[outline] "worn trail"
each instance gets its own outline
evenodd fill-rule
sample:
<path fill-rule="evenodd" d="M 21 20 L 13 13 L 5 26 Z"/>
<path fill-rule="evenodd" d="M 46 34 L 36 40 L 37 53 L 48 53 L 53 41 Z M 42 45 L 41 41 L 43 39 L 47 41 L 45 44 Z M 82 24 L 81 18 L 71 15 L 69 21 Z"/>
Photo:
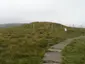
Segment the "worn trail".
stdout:
<path fill-rule="evenodd" d="M 43 60 L 43 64 L 60 64 L 62 59 L 60 58 L 62 57 L 61 52 L 64 48 L 65 46 L 69 44 L 72 40 L 82 38 L 84 38 L 85 36 L 79 36 L 81 37 L 77 37 L 65 40 L 64 42 L 60 42 L 60 43 L 52 46 L 47 50 L 49 51 L 45 53 Z"/>

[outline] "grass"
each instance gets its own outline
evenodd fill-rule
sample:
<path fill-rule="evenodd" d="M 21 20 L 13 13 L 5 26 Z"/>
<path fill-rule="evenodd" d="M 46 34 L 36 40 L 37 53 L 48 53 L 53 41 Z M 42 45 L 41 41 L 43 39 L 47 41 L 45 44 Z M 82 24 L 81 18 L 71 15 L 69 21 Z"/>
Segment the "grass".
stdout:
<path fill-rule="evenodd" d="M 65 48 L 62 52 L 63 57 L 62 60 L 62 64 L 85 64 L 85 38 L 81 39 L 83 38 L 79 39 L 76 39 L 71 42 L 72 43 L 65 47 Z"/>
<path fill-rule="evenodd" d="M 42 59 L 47 49 L 48 48 L 53 45 L 58 43 L 68 38 L 71 38 L 76 37 L 82 35 L 84 35 L 85 33 L 85 29 L 81 28 L 74 28 L 65 26 L 60 24 L 48 22 L 32 22 L 34 23 L 26 24 L 25 24 L 21 26 L 6 28 L 0 28 L 0 64 L 42 64 Z M 65 27 L 69 29 L 68 30 L 66 33 L 64 30 Z"/>

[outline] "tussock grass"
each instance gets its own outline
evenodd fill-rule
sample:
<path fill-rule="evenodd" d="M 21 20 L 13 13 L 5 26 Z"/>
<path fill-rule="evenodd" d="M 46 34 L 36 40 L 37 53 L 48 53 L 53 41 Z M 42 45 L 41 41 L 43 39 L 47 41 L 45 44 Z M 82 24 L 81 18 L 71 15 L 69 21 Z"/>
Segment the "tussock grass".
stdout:
<path fill-rule="evenodd" d="M 72 43 L 65 47 L 65 48 L 62 52 L 63 58 L 62 59 L 62 63 L 60 64 L 85 64 L 85 38 L 81 39 L 83 38 L 79 39 L 76 39 L 72 41 Z"/>

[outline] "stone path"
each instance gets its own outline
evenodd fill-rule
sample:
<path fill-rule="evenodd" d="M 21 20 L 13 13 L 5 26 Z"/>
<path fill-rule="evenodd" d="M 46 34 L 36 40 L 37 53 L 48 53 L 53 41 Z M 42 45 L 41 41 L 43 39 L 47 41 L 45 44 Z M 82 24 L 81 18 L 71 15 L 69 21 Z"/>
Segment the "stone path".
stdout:
<path fill-rule="evenodd" d="M 51 46 L 45 54 L 43 60 L 43 64 L 60 64 L 61 62 L 61 55 L 62 57 L 61 52 L 63 50 L 65 46 L 69 44 L 72 40 L 82 38 L 84 38 L 85 36 L 79 36 L 81 37 L 77 37 L 65 40 L 64 42 L 61 42 L 58 44 Z"/>

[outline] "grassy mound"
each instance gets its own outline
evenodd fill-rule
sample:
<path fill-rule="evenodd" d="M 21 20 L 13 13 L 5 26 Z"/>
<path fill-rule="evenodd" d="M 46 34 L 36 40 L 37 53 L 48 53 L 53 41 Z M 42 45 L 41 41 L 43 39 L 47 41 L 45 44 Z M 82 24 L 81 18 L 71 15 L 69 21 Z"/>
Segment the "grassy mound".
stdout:
<path fill-rule="evenodd" d="M 63 25 L 55 23 L 47 22 L 34 22 L 29 24 L 24 24 L 21 26 L 6 28 L 0 28 L 0 64 L 42 64 L 42 59 L 44 54 L 49 46 L 59 43 L 59 42 L 64 40 L 68 38 L 79 36 L 83 34 L 84 36 L 85 31 L 84 33 L 85 29 L 75 28 L 67 27 Z M 64 31 L 64 27 L 68 28 L 68 31 L 66 32 Z"/>
<path fill-rule="evenodd" d="M 72 42 L 72 43 L 65 47 L 66 48 L 62 51 L 63 57 L 63 59 L 62 64 L 85 64 L 85 38 L 81 39 L 77 39 L 73 41 Z"/>

